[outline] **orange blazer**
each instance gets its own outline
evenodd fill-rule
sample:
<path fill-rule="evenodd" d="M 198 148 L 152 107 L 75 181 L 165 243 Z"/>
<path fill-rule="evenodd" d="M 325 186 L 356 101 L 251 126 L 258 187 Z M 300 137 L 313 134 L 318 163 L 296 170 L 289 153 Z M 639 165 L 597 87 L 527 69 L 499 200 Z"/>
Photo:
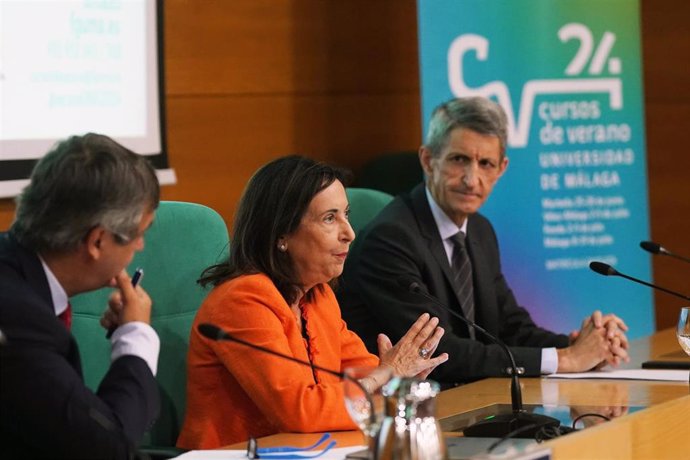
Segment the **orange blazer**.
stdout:
<path fill-rule="evenodd" d="M 210 449 L 246 440 L 251 436 L 258 437 L 283 432 L 313 432 L 356 429 L 345 408 L 343 386 L 338 377 L 292 362 L 229 341 L 217 342 L 211 341 L 198 334 L 197 324 L 209 322 L 239 338 L 329 369 L 340 371 L 349 366 L 378 365 L 379 359 L 367 351 L 361 339 L 347 328 L 332 289 L 327 285 L 322 285 L 322 291 L 315 287 L 314 301 L 303 304 L 302 315 L 309 336 L 311 357 L 293 313 L 271 280 L 264 274 L 242 276 L 225 282 L 213 289 L 198 311 L 192 328 L 188 356 L 186 416 L 177 445 L 186 449 Z"/>

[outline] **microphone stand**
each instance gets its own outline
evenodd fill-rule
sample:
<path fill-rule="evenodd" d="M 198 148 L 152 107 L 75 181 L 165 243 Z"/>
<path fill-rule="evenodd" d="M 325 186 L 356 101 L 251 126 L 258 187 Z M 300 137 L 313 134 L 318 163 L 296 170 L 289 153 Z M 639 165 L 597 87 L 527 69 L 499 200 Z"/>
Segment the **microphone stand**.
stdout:
<path fill-rule="evenodd" d="M 454 311 L 434 297 L 423 291 L 418 283 L 413 281 L 408 286 L 408 290 L 425 298 L 457 318 L 470 327 L 483 334 L 502 349 L 509 359 L 511 380 L 511 398 L 512 412 L 508 414 L 498 414 L 490 416 L 464 429 L 463 434 L 467 437 L 494 437 L 501 438 L 520 429 L 518 437 L 533 438 L 537 432 L 544 427 L 556 427 L 560 426 L 560 421 L 554 418 L 539 414 L 529 413 L 524 410 L 519 379 L 519 371 L 512 353 L 506 344 L 480 326 Z"/>
<path fill-rule="evenodd" d="M 200 334 L 209 339 L 216 341 L 231 341 L 265 353 L 297 363 L 326 373 L 338 377 L 343 380 L 348 380 L 355 384 L 363 392 L 370 407 L 369 422 L 371 426 L 376 426 L 376 410 L 372 396 L 358 379 L 353 378 L 342 372 L 337 371 L 319 366 L 309 362 L 249 342 L 231 335 L 214 325 L 207 323 L 203 323 L 198 325 L 197 329 Z M 371 458 L 377 458 L 378 442 L 370 442 Z"/>
<path fill-rule="evenodd" d="M 664 255 L 672 257 L 690 264 L 690 259 L 688 258 L 671 252 L 666 249 L 659 244 L 652 241 L 640 241 L 640 247 L 646 251 L 656 255 Z"/>
<path fill-rule="evenodd" d="M 592 261 L 589 265 L 590 269 L 596 273 L 605 276 L 618 276 L 629 280 L 661 291 L 690 302 L 690 297 L 671 290 L 630 276 L 617 271 L 615 268 L 608 264 L 596 261 Z"/>

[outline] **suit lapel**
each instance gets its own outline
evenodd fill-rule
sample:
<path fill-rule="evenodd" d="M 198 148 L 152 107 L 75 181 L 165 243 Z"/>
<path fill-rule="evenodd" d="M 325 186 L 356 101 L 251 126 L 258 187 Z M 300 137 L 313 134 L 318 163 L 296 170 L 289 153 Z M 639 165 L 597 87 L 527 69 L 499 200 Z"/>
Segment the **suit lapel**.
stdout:
<path fill-rule="evenodd" d="M 1 236 L 4 240 L 0 245 L 8 248 L 15 257 L 15 268 L 27 282 L 31 287 L 31 291 L 37 295 L 42 301 L 38 303 L 45 308 L 54 318 L 55 312 L 52 297 L 46 275 L 40 260 L 37 255 L 20 244 L 10 232 Z M 69 337 L 69 343 L 66 355 L 67 359 L 81 377 L 82 371 L 79 352 L 77 343 L 73 335 L 68 331 L 66 331 Z"/>
<path fill-rule="evenodd" d="M 411 193 L 412 205 L 414 209 L 414 214 L 417 217 L 421 235 L 426 239 L 429 250 L 438 266 L 441 270 L 447 284 L 448 292 L 448 307 L 453 309 L 464 316 L 458 295 L 458 290 L 455 284 L 455 279 L 449 263 L 447 254 L 441 238 L 427 199 L 425 189 L 425 185 L 421 184 L 414 189 Z M 467 328 L 464 324 L 460 327 Z M 454 303 L 451 299 L 455 299 Z M 476 273 L 474 276 L 476 280 Z"/>
<path fill-rule="evenodd" d="M 425 190 L 425 186 L 423 183 L 414 188 L 410 195 L 415 216 L 416 216 L 422 237 L 426 240 L 429 250 L 443 273 L 451 288 L 453 288 L 453 277 L 446 252 L 427 199 Z"/>

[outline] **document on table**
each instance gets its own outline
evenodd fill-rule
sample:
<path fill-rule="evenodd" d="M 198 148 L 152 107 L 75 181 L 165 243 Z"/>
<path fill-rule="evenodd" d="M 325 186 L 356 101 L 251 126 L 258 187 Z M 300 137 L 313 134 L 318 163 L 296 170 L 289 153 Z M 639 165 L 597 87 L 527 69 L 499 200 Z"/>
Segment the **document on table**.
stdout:
<path fill-rule="evenodd" d="M 247 450 L 192 450 L 174 458 L 174 460 L 241 460 L 239 459 L 247 460 Z M 366 446 L 360 445 L 351 447 L 333 448 L 317 458 L 320 460 L 343 460 L 347 454 L 361 450 L 366 448 Z M 292 458 L 297 458 L 298 455 L 304 455 L 306 459 L 319 451 L 308 451 L 306 452 L 291 452 Z M 278 458 L 279 454 L 270 454 L 265 458 Z"/>
<path fill-rule="evenodd" d="M 604 368 L 606 369 L 581 373 L 557 373 L 545 376 L 549 378 L 578 379 L 615 379 L 638 380 L 665 381 L 683 382 L 688 384 L 690 373 L 686 370 L 672 370 L 650 369 L 616 369 Z"/>

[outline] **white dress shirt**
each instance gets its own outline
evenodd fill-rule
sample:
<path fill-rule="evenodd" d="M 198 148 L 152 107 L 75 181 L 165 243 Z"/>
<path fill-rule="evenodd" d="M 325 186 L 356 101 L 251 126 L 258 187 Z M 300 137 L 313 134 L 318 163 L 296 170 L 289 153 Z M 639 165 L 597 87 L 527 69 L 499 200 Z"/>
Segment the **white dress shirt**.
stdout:
<path fill-rule="evenodd" d="M 151 370 L 154 376 L 156 375 L 158 358 L 160 347 L 160 340 L 155 331 L 149 324 L 142 322 L 130 322 L 117 327 L 110 340 L 112 345 L 111 354 L 111 363 L 121 356 L 128 355 L 138 356 L 143 359 Z M 47 278 L 56 316 L 62 314 L 67 308 L 69 300 L 63 287 L 43 259 L 39 257 Z"/>

